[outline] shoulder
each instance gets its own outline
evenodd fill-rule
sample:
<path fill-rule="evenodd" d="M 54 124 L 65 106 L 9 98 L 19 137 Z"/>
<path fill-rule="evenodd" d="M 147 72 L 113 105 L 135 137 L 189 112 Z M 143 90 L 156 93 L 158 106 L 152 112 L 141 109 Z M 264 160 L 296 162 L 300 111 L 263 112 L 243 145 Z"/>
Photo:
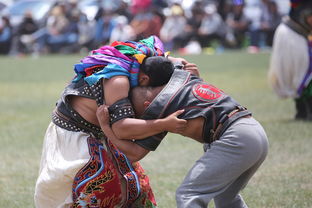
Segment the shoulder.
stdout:
<path fill-rule="evenodd" d="M 128 77 L 124 76 L 115 76 L 109 79 L 104 79 L 103 81 L 104 87 L 109 86 L 130 86 L 130 85 Z"/>

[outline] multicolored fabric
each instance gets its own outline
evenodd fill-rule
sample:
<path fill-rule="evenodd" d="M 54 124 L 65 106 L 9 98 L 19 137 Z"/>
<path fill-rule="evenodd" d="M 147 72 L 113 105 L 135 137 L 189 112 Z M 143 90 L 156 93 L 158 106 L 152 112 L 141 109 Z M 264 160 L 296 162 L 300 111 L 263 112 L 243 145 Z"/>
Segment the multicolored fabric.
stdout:
<path fill-rule="evenodd" d="M 139 163 L 136 163 L 132 166 L 124 154 L 119 151 L 108 139 L 105 144 L 107 148 L 106 150 L 102 143 L 95 138 L 89 137 L 88 142 L 89 150 L 91 157 L 90 161 L 77 173 L 74 181 L 72 190 L 73 192 L 73 202 L 74 200 L 73 208 L 80 208 L 91 207 L 96 208 L 129 207 L 156 207 L 156 202 L 150 186 L 148 177 L 145 174 Z M 122 187 L 127 190 L 122 191 Z"/>
<path fill-rule="evenodd" d="M 309 47 L 308 46 L 309 52 L 309 67 L 298 89 L 298 94 L 300 95 L 304 95 L 311 96 L 312 94 L 311 89 L 311 85 L 308 87 L 312 80 L 312 38 L 310 35 L 308 43 Z"/>
<path fill-rule="evenodd" d="M 128 77 L 132 88 L 138 85 L 138 77 L 139 69 L 140 65 L 145 57 L 154 56 L 164 56 L 164 49 L 163 44 L 160 39 L 156 36 L 152 36 L 137 42 L 131 41 L 127 41 L 123 42 L 117 41 L 113 42 L 110 46 L 103 46 L 98 49 L 92 51 L 91 55 L 87 56 L 80 61 L 80 63 L 75 65 L 74 69 L 77 75 L 75 79 L 73 80 L 74 82 L 84 78 L 86 82 L 90 85 L 94 84 L 102 78 L 108 79 L 114 76 L 118 76 L 119 75 Z"/>

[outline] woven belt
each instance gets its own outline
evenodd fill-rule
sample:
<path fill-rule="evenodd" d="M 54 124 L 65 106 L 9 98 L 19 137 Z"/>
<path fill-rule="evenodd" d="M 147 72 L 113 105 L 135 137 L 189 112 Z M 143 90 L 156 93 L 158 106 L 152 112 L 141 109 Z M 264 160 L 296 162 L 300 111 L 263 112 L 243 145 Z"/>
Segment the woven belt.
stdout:
<path fill-rule="evenodd" d="M 252 114 L 246 108 L 239 106 L 238 108 L 225 115 L 221 117 L 215 130 L 211 129 L 210 132 L 209 138 L 208 139 L 208 143 L 210 144 L 215 141 L 219 139 L 225 131 L 232 123 L 241 118 L 246 117 L 250 117 Z"/>

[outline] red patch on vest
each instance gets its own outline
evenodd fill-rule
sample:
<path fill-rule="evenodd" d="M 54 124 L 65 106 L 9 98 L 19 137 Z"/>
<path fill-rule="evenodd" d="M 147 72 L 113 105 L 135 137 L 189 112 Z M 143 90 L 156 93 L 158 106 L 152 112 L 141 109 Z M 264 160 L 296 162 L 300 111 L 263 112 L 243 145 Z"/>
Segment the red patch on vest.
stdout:
<path fill-rule="evenodd" d="M 211 85 L 205 84 L 196 84 L 195 86 L 194 84 L 192 91 L 194 96 L 198 99 L 204 101 L 210 101 L 215 100 L 221 97 L 223 94 L 222 90 L 219 89 Z"/>

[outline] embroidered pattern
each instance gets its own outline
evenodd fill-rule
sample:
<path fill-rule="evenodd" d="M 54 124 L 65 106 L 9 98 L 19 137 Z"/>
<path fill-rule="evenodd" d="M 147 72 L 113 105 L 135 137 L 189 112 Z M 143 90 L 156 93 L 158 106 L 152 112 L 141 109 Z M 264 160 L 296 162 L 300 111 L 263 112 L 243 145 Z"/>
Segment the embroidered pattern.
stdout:
<path fill-rule="evenodd" d="M 91 156 L 89 161 L 77 174 L 74 180 L 73 187 L 73 200 L 74 202 L 73 207 L 77 208 L 94 207 L 92 208 L 109 207 L 114 207 L 119 204 L 122 200 L 121 182 L 118 176 L 116 168 L 113 162 L 109 157 L 107 152 L 105 151 L 102 143 L 98 140 L 94 138 L 88 137 L 89 152 Z"/>
<path fill-rule="evenodd" d="M 139 207 L 156 207 L 156 204 L 152 190 L 149 184 L 149 179 L 145 174 L 139 163 L 136 163 L 132 166 L 125 155 L 114 147 L 115 146 L 107 139 L 104 144 L 108 150 L 105 150 L 103 144 L 95 138 L 89 137 L 88 140 L 89 152 L 91 157 L 89 161 L 76 175 L 74 181 L 72 190 L 73 192 L 73 203 L 72 208 L 96 208 Z M 124 180 L 126 185 L 126 190 L 122 192 L 122 182 L 121 180 Z M 127 194 L 124 198 L 122 193 Z"/>

